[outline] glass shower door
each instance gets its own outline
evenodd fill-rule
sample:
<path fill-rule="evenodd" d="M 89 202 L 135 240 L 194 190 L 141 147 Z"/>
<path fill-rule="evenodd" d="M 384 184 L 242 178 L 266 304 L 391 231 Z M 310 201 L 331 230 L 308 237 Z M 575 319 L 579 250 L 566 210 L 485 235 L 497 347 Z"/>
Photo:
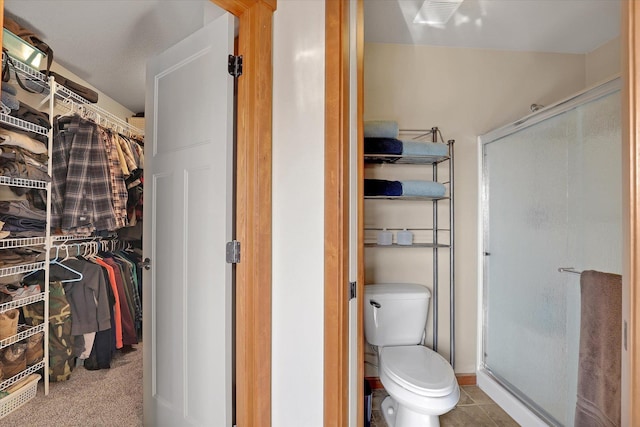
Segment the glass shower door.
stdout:
<path fill-rule="evenodd" d="M 576 393 L 580 310 L 579 275 L 558 272 L 560 266 L 618 272 L 621 251 L 620 98 L 615 92 L 484 144 L 484 246 L 485 256 L 483 348 L 484 366 L 500 383 L 551 425 L 573 425 Z"/>

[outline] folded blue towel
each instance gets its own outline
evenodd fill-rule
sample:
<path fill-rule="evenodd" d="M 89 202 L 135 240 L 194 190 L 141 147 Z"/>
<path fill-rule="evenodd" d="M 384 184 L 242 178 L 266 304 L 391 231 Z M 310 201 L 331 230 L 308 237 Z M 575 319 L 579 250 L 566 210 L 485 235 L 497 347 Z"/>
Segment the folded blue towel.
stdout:
<path fill-rule="evenodd" d="M 415 181 L 410 180 L 406 181 L 402 181 L 402 196 L 427 197 L 441 197 L 445 195 L 446 191 L 446 187 L 441 183 L 429 181 Z"/>
<path fill-rule="evenodd" d="M 365 196 L 402 196 L 402 186 L 401 182 L 397 181 L 392 181 L 373 179 L 364 179 L 364 192 Z"/>
<path fill-rule="evenodd" d="M 397 122 L 393 121 L 364 121 L 364 137 L 366 138 L 370 137 L 375 138 L 397 138 L 398 136 L 399 130 Z"/>
<path fill-rule="evenodd" d="M 401 155 L 403 150 L 403 144 L 400 140 L 393 138 L 382 138 L 364 137 L 364 154 L 380 154 Z"/>
<path fill-rule="evenodd" d="M 395 181 L 372 179 L 364 179 L 364 192 L 365 196 L 388 196 L 397 197 L 401 196 L 416 197 L 443 197 L 446 192 L 446 188 L 442 183 L 427 181 L 415 181 L 411 180 L 405 181 Z"/>
<path fill-rule="evenodd" d="M 408 156 L 446 156 L 448 153 L 448 145 L 441 143 L 429 143 L 413 141 L 406 141 L 402 140 L 402 154 Z"/>

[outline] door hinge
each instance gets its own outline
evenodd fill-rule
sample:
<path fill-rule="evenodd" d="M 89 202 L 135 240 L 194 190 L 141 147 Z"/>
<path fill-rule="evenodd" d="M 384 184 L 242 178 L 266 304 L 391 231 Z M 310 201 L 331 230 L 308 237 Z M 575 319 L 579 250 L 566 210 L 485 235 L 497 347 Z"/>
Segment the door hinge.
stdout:
<path fill-rule="evenodd" d="M 243 58 L 240 54 L 240 56 L 228 55 L 228 70 L 229 74 L 235 78 L 237 78 L 242 75 L 243 69 Z"/>
<path fill-rule="evenodd" d="M 226 263 L 236 264 L 240 262 L 240 256 L 241 246 L 239 241 L 235 240 L 226 243 Z"/>
<path fill-rule="evenodd" d="M 349 282 L 349 300 L 355 299 L 356 297 L 356 282 Z"/>

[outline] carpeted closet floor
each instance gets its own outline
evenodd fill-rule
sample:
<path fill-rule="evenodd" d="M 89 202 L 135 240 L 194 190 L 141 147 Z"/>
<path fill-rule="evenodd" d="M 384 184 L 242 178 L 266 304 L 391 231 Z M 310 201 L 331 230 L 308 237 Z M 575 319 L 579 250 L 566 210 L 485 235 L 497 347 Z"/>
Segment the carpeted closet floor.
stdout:
<path fill-rule="evenodd" d="M 45 397 L 43 381 L 39 382 L 36 397 L 2 419 L 0 419 L 0 426 L 43 427 L 47 426 L 84 427 L 135 427 L 143 425 L 143 366 L 142 343 L 133 347 L 137 350 L 126 353 L 117 352 L 112 361 L 110 369 L 93 371 L 87 370 L 83 366 L 76 367 L 68 381 L 50 384 L 49 395 Z"/>

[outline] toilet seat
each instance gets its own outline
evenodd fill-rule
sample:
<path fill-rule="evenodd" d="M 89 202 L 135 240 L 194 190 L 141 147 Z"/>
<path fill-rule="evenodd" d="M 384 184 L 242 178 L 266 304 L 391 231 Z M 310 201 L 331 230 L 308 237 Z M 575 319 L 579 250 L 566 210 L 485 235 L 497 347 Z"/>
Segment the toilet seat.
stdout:
<path fill-rule="evenodd" d="M 455 390 L 457 383 L 453 369 L 449 363 L 440 355 L 429 348 L 419 345 L 405 346 L 383 347 L 379 354 L 380 361 L 379 366 L 389 378 L 405 389 L 420 396 L 433 397 L 441 397 L 449 395 Z"/>

